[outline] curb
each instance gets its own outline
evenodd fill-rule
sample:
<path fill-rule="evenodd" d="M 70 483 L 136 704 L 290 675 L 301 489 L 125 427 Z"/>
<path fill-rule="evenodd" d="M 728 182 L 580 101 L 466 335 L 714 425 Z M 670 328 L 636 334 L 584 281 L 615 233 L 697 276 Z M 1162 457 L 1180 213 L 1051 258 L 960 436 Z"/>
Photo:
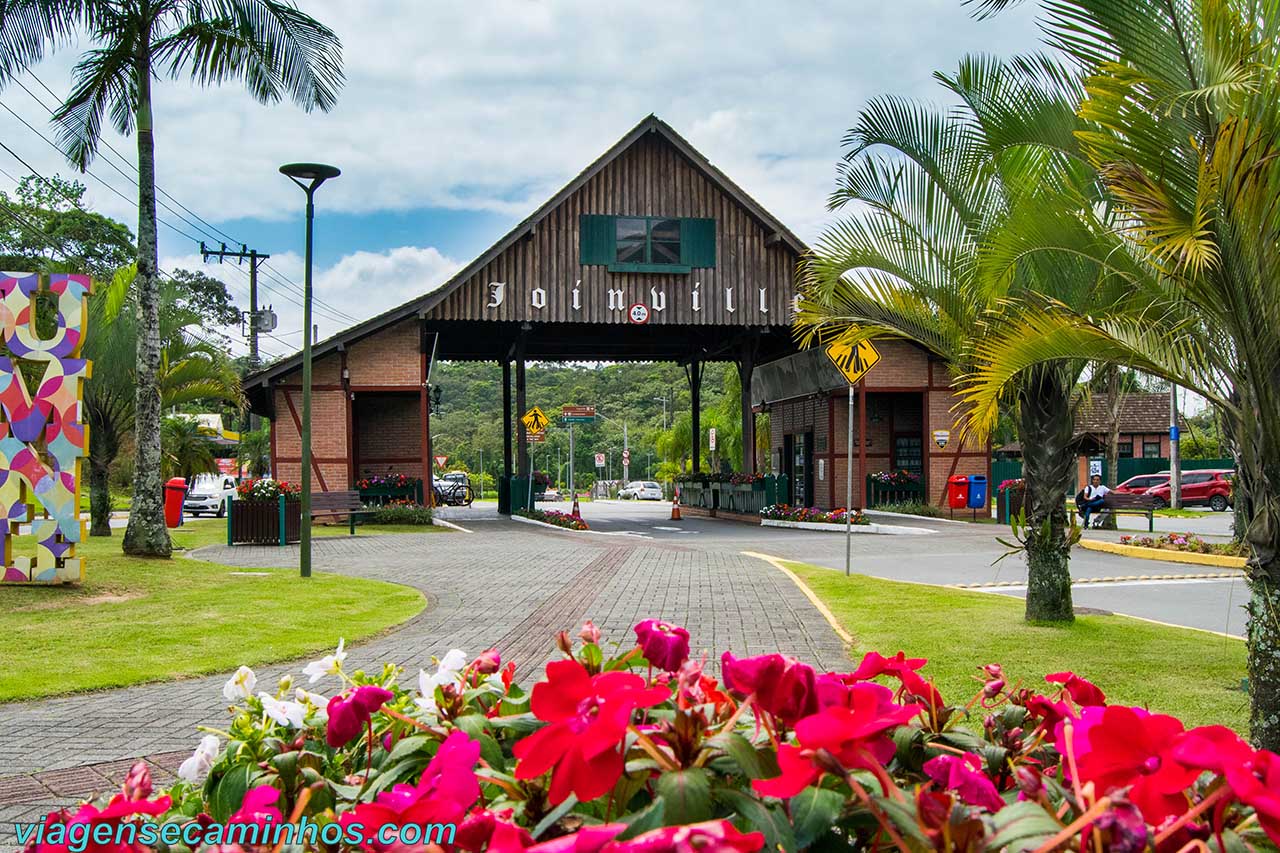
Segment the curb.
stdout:
<path fill-rule="evenodd" d="M 1081 539 L 1078 544 L 1084 549 L 1141 559 L 1224 568 L 1244 569 L 1248 558 L 1220 555 L 1192 553 L 1126 545 L 1099 540 Z"/>
<path fill-rule="evenodd" d="M 936 531 L 924 528 L 871 523 L 850 525 L 851 533 L 890 535 L 933 535 Z M 810 530 L 828 533 L 844 533 L 846 528 L 843 523 L 798 522 L 775 519 L 761 519 L 759 526 Z"/>
<path fill-rule="evenodd" d="M 514 513 L 510 516 L 510 520 L 520 523 L 531 525 L 571 534 L 585 534 L 601 536 L 636 538 L 648 539 L 648 537 L 641 533 L 587 530 L 576 530 L 518 515 Z"/>
<path fill-rule="evenodd" d="M 1072 586 L 1093 584 L 1124 583 L 1147 581 L 1194 580 L 1233 579 L 1241 577 L 1238 572 L 1219 572 L 1213 573 L 1178 574 L 1101 577 L 1072 579 Z M 1027 585 L 1025 581 L 999 581 L 991 582 L 948 584 L 947 588 L 966 589 L 1013 588 L 1021 588 Z"/>
<path fill-rule="evenodd" d="M 468 534 L 473 533 L 474 532 L 457 524 L 441 518 L 433 518 L 432 524 Z"/>
<path fill-rule="evenodd" d="M 780 559 L 759 552 L 743 551 L 743 555 L 765 561 L 784 574 L 793 582 L 815 607 L 843 643 L 850 645 L 854 645 L 854 637 L 845 629 L 841 626 L 825 603 L 796 575 L 782 563 Z"/>
<path fill-rule="evenodd" d="M 935 517 L 905 513 L 887 512 L 874 509 L 863 509 L 864 514 L 869 516 L 874 515 L 893 518 L 906 518 L 924 521 L 943 523 L 947 524 L 968 525 L 973 523 L 970 521 L 957 520 L 952 518 Z"/>

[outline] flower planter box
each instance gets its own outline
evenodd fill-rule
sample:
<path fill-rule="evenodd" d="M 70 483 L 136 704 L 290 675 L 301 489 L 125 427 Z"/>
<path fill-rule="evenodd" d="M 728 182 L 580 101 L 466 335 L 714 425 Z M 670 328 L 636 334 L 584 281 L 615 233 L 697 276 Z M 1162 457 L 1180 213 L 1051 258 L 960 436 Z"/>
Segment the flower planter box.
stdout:
<path fill-rule="evenodd" d="M 910 483 L 885 483 L 868 476 L 867 480 L 869 499 L 868 506 L 873 508 L 881 505 L 899 503 L 925 503 L 924 485 L 920 482 Z"/>
<path fill-rule="evenodd" d="M 764 499 L 765 495 L 764 484 L 762 482 L 757 484 L 728 484 L 722 487 L 720 507 L 729 511 L 747 514 L 758 514 L 766 505 Z"/>
<path fill-rule="evenodd" d="M 416 503 L 422 504 L 422 484 L 420 482 L 402 487 L 378 486 L 359 489 L 360 499 L 365 505 L 383 505 L 398 499 L 410 500 Z"/>
<path fill-rule="evenodd" d="M 924 528 L 874 523 L 867 524 L 854 524 L 849 526 L 850 533 L 859 534 L 906 535 L 929 535 L 935 531 Z M 789 528 L 844 534 L 847 525 L 841 523 L 809 522 L 788 521 L 779 519 L 761 519 L 761 526 Z"/>
<path fill-rule="evenodd" d="M 287 501 L 283 498 L 276 502 L 233 500 L 229 502 L 227 515 L 228 533 L 228 545 L 244 544 L 273 545 L 281 546 L 300 541 L 301 519 L 301 502 L 297 500 Z"/>
<path fill-rule="evenodd" d="M 1016 489 L 1002 489 L 997 491 L 996 498 L 997 522 L 1003 524 L 1008 524 L 1022 512 L 1025 498 L 1025 489 L 1020 488 Z"/>

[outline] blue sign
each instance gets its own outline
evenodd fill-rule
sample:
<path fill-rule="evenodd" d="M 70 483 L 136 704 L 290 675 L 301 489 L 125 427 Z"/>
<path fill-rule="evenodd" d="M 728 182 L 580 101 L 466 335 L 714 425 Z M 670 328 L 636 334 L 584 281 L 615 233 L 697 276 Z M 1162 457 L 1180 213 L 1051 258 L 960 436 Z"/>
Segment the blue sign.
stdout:
<path fill-rule="evenodd" d="M 1170 441 L 1178 441 L 1179 439 L 1180 431 L 1178 426 L 1171 426 L 1169 430 Z"/>

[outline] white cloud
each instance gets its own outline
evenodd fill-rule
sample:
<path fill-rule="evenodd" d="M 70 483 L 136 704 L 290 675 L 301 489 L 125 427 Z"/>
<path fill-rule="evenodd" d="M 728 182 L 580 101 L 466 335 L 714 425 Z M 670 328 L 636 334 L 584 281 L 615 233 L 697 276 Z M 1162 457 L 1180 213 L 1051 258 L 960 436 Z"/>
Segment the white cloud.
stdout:
<path fill-rule="evenodd" d="M 354 323 L 368 318 L 430 291 L 446 282 L 462 265 L 433 248 L 405 246 L 379 253 L 360 251 L 342 257 L 332 266 L 314 271 L 314 293 L 313 318 L 322 339 Z M 300 290 L 303 279 L 303 260 L 297 253 L 289 252 L 271 256 L 270 267 L 259 279 L 259 304 L 264 307 L 270 303 L 278 318 L 278 329 L 260 343 L 264 351 L 283 355 L 301 346 L 302 314 Z M 224 282 L 239 305 L 248 309 L 248 282 L 233 264 L 204 264 L 199 254 L 161 258 L 161 267 L 168 272 L 178 268 L 202 271 Z M 238 329 L 227 329 L 222 332 L 238 340 L 233 349 L 238 354 L 246 351 Z M 297 289 L 281 283 L 280 279 L 295 284 Z"/>
<path fill-rule="evenodd" d="M 990 21 L 974 21 L 960 0 L 779 4 L 770 0 L 670 4 L 631 0 L 602 4 L 579 0 L 478 0 L 461 4 L 395 0 L 313 0 L 303 5 L 343 37 L 348 82 L 334 113 L 307 115 L 291 105 L 260 107 L 235 85 L 203 90 L 164 78 L 155 87 L 159 184 L 207 219 L 295 216 L 298 191 L 275 171 L 283 161 L 318 160 L 338 164 L 345 174 L 325 190 L 325 209 L 364 212 L 434 206 L 498 211 L 516 218 L 531 210 L 642 117 L 655 111 L 803 237 L 812 237 L 822 220 L 842 134 L 867 98 L 885 92 L 940 99 L 942 90 L 929 77 L 970 52 L 1021 53 L 1036 47 L 1030 2 Z M 70 171 L 44 143 L 17 125 L 5 136 L 43 171 Z M 54 91 L 66 92 L 76 54 L 67 50 L 37 70 Z M 92 203 L 128 223 L 137 218 L 129 203 L 90 182 Z M 18 89 L 5 88 L 4 100 L 43 129 L 48 118 Z M 93 169 L 132 197 L 128 182 L 101 161 Z M 134 141 L 116 139 L 112 143 L 130 158 Z"/>

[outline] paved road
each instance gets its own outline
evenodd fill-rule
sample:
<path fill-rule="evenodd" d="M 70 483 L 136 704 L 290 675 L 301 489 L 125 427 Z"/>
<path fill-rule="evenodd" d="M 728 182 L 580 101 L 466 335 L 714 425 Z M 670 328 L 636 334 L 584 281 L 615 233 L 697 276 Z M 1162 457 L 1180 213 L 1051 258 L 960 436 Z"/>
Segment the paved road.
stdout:
<path fill-rule="evenodd" d="M 1089 580 L 1159 574 L 1186 575 L 1219 570 L 1154 561 L 1140 561 L 1077 548 L 1072 552 L 1071 571 L 1077 583 L 1073 593 L 1077 605 L 1212 631 L 1242 635 L 1247 591 L 1242 577 L 1213 581 L 1153 581 L 1138 583 L 1080 583 Z M 1005 526 L 898 518 L 887 514 L 872 514 L 875 521 L 934 529 L 933 535 L 883 537 L 863 534 L 853 536 L 852 571 L 892 579 L 952 585 L 965 584 L 1026 583 L 1025 563 L 1019 555 L 995 562 L 1006 550 L 995 538 L 1009 533 Z M 840 570 L 844 567 L 844 537 L 839 533 L 776 529 L 690 516 L 678 523 L 669 522 L 669 504 L 600 501 L 582 505 L 582 514 L 594 530 L 642 536 L 657 541 L 678 541 L 693 547 L 710 550 L 751 550 Z M 1022 597 L 1025 587 L 1005 587 L 998 591 Z M 1228 513 L 1210 514 L 1212 520 L 1229 519 Z M 1100 539 L 1120 535 L 1099 532 Z"/>

